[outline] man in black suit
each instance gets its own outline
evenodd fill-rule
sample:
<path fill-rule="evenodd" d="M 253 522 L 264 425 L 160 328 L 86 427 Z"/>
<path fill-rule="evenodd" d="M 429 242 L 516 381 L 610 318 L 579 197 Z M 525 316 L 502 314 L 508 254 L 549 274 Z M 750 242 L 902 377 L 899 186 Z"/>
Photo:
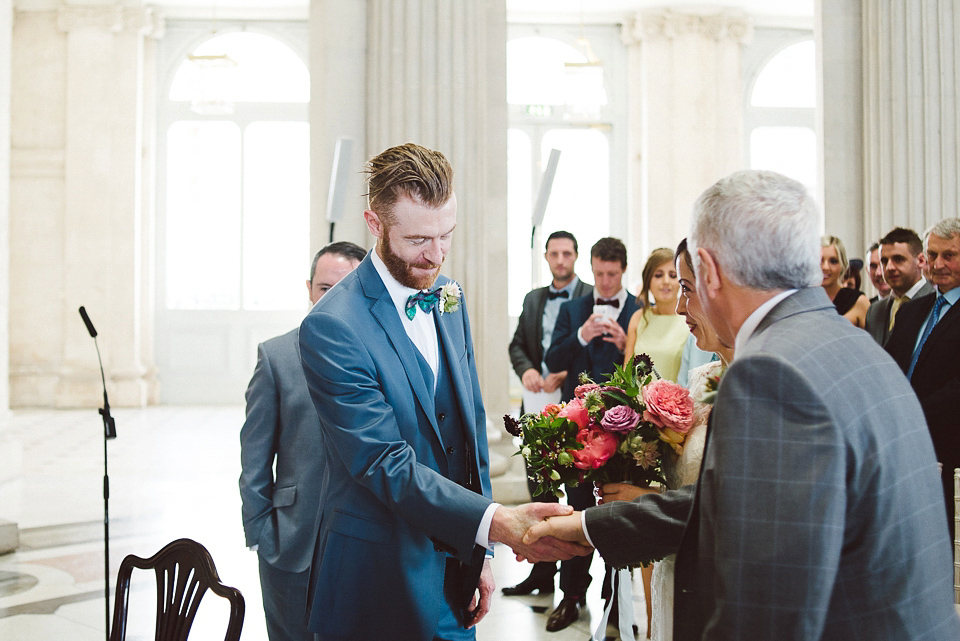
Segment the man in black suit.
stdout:
<path fill-rule="evenodd" d="M 960 397 L 960 313 L 958 302 L 960 295 L 960 218 L 943 219 L 928 231 L 925 239 L 926 259 L 936 291 L 904 304 L 899 311 L 895 327 L 885 347 L 907 375 L 920 402 L 930 431 L 938 461 L 942 464 L 942 480 L 945 498 L 947 520 L 952 540 L 954 531 L 953 469 L 960 466 L 960 414 L 957 410 Z"/>
<path fill-rule="evenodd" d="M 889 232 L 880 242 L 880 259 L 884 281 L 890 288 L 890 295 L 871 304 L 866 317 L 865 328 L 879 345 L 884 345 L 895 324 L 896 317 L 901 305 L 909 300 L 931 293 L 933 289 L 922 275 L 925 262 L 922 240 L 912 229 L 897 227 Z"/>
<path fill-rule="evenodd" d="M 579 373 L 586 372 L 595 382 L 604 382 L 616 365 L 623 363 L 627 329 L 632 315 L 638 308 L 635 299 L 622 287 L 622 278 L 627 265 L 627 251 L 621 240 L 609 237 L 600 239 L 591 249 L 591 266 L 595 282 L 593 294 L 578 298 L 561 305 L 551 344 L 544 359 L 550 372 L 568 371 L 560 399 L 567 402 L 574 398 L 574 391 L 579 382 Z M 552 631 L 563 629 L 578 619 L 590 580 L 589 569 L 593 554 L 561 563 L 560 586 L 565 595 L 548 620 L 547 630 Z M 579 511 L 595 504 L 591 484 L 582 484 L 574 488 L 568 488 L 568 503 Z"/>
<path fill-rule="evenodd" d="M 546 240 L 544 257 L 547 262 L 553 278 L 550 285 L 532 290 L 524 298 L 522 310 L 514 336 L 509 346 L 509 354 L 513 368 L 526 390 L 533 392 L 554 392 L 564 383 L 567 371 L 549 372 L 542 359 L 550 345 L 559 309 L 564 302 L 592 293 L 594 287 L 581 281 L 575 273 L 574 266 L 578 256 L 578 244 L 576 238 L 568 231 L 555 231 Z M 552 593 L 554 589 L 554 577 L 557 567 L 555 562 L 543 562 L 535 564 L 529 576 L 518 584 L 503 588 L 502 592 L 507 596 L 524 595 L 537 591 L 541 594 Z M 557 502 L 554 496 L 541 495 L 533 497 L 535 502 Z M 532 497 L 538 485 L 528 479 L 528 485 Z M 521 412 L 530 408 L 521 407 Z"/>

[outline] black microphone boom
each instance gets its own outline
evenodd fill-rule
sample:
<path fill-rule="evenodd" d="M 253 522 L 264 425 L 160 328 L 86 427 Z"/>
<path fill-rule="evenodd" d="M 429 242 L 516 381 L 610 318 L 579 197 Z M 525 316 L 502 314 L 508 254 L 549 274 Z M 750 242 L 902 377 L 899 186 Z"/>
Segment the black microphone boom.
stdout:
<path fill-rule="evenodd" d="M 97 411 L 102 417 L 104 428 L 104 465 L 103 488 L 104 510 L 104 564 L 105 584 L 104 588 L 105 600 L 105 635 L 106 641 L 110 640 L 110 573 L 109 564 L 110 560 L 109 545 L 109 483 L 107 451 L 107 445 L 108 439 L 116 438 L 115 420 L 111 415 L 107 395 L 104 372 L 98 344 L 96 340 L 97 333 L 84 307 L 80 305 L 79 312 L 90 335 L 94 340 L 98 358 L 103 386 L 104 407 Z"/>

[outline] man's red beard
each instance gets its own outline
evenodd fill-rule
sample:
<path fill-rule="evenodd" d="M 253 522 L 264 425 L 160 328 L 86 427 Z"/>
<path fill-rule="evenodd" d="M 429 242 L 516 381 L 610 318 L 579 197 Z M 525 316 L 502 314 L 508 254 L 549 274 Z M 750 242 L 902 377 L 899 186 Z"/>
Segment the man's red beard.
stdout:
<path fill-rule="evenodd" d="M 402 285 L 415 289 L 422 290 L 430 288 L 436 281 L 442 264 L 435 264 L 430 262 L 416 263 L 411 264 L 393 252 L 389 239 L 389 228 L 386 228 L 381 238 L 381 257 L 391 275 Z M 424 269 L 434 269 L 433 274 L 419 275 L 413 273 L 413 268 Z"/>

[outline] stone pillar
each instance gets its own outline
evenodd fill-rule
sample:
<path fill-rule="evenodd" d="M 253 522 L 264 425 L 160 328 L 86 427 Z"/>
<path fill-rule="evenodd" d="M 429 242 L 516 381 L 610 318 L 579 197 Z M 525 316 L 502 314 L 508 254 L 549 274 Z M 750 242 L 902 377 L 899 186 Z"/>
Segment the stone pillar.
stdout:
<path fill-rule="evenodd" d="M 329 242 L 329 224 L 326 219 L 327 205 L 333 159 L 338 139 L 347 137 L 353 141 L 349 166 L 343 219 L 335 225 L 335 241 L 347 240 L 370 248 L 373 238 L 367 231 L 361 212 L 366 208 L 365 187 L 362 170 L 368 156 L 365 142 L 366 58 L 366 3 L 353 0 L 311 0 L 309 17 L 311 94 L 310 111 L 311 145 L 311 246 L 314 252 Z"/>
<path fill-rule="evenodd" d="M 662 246 L 672 247 L 687 234 L 690 211 L 697 196 L 719 178 L 743 167 L 743 81 L 741 71 L 741 48 L 752 37 L 752 22 L 743 14 L 726 12 L 715 15 L 692 15 L 661 10 L 640 12 L 624 24 L 622 36 L 628 48 L 631 92 L 629 121 L 631 189 L 628 246 L 645 257 L 651 249 Z"/>
<path fill-rule="evenodd" d="M 862 12 L 863 88 L 863 168 L 865 241 L 876 239 L 896 225 L 911 227 L 920 233 L 940 219 L 960 215 L 958 188 L 960 181 L 960 114 L 958 110 L 957 92 L 960 80 L 960 5 L 953 1 L 935 0 L 894 0 L 879 2 L 846 0 L 840 4 L 859 4 Z M 826 11 L 837 0 L 824 0 L 824 30 L 832 17 Z M 824 51 L 827 61 L 831 52 Z"/>
<path fill-rule="evenodd" d="M 818 70 L 821 88 L 818 94 L 818 138 L 821 142 L 821 174 L 818 181 L 822 186 L 821 203 L 823 207 L 825 232 L 843 239 L 849 257 L 864 257 L 865 247 L 882 236 L 882 232 L 864 235 L 864 144 L 863 126 L 865 114 L 863 64 L 861 49 L 861 0 L 828 0 L 817 3 L 815 24 Z"/>
<path fill-rule="evenodd" d="M 0 148 L 0 309 L 9 310 L 10 239 L 9 235 L 10 225 L 10 144 L 2 144 Z M 12 42 L 12 0 L 0 0 L 0 43 L 8 43 L 0 48 L 0 141 L 10 141 L 11 64 Z M 0 417 L 9 413 L 9 315 L 0 313 Z"/>
<path fill-rule="evenodd" d="M 96 352 L 76 309 L 83 304 L 97 327 L 112 405 L 141 406 L 155 397 L 156 385 L 152 356 L 152 336 L 150 210 L 152 180 L 145 178 L 144 157 L 150 150 L 144 142 L 145 112 L 153 110 L 151 86 L 155 74 L 143 64 L 149 56 L 147 38 L 159 30 L 152 9 L 113 5 L 61 5 L 56 10 L 20 11 L 15 14 L 14 31 L 12 129 L 11 268 L 18 276 L 11 289 L 11 405 L 18 406 L 94 407 L 102 402 Z"/>
<path fill-rule="evenodd" d="M 487 413 L 494 419 L 508 410 L 508 346 L 506 210 L 506 139 L 507 121 L 505 75 L 506 14 L 503 0 L 372 0 L 367 3 L 367 48 L 366 147 L 368 157 L 393 145 L 413 141 L 443 152 L 454 167 L 458 209 L 458 225 L 444 273 L 463 285 L 470 314 L 481 385 Z"/>

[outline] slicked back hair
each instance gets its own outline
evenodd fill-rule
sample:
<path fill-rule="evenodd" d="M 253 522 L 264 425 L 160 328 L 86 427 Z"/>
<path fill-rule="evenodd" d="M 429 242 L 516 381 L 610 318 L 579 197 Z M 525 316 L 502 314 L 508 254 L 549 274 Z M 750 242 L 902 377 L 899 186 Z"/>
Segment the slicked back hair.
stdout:
<path fill-rule="evenodd" d="M 709 251 L 726 276 L 738 285 L 765 291 L 809 287 L 821 284 L 819 229 L 820 217 L 816 203 L 801 183 L 775 172 L 745 169 L 722 179 L 703 192 L 695 203 L 688 240 L 688 247 L 697 272 L 700 266 L 699 247 Z"/>
<path fill-rule="evenodd" d="M 406 196 L 415 202 L 433 208 L 441 208 L 453 196 L 453 169 L 443 154 L 413 143 L 406 143 L 387 149 L 374 157 L 366 164 L 368 208 L 377 213 L 383 223 L 389 224 L 393 221 L 394 207 L 401 197 Z"/>

